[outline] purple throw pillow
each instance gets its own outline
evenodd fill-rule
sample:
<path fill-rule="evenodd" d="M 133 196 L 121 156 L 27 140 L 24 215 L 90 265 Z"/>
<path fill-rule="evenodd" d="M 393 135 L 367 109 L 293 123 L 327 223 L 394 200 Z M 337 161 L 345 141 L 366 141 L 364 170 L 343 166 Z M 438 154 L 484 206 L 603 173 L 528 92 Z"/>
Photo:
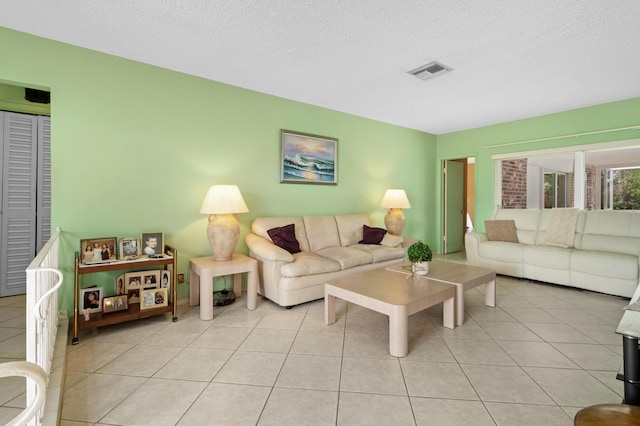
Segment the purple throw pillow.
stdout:
<path fill-rule="evenodd" d="M 363 225 L 363 239 L 358 243 L 363 244 L 380 244 L 384 236 L 388 231 L 382 228 L 370 227 L 366 225 Z"/>
<path fill-rule="evenodd" d="M 267 232 L 273 243 L 282 248 L 286 250 L 292 254 L 301 252 L 298 241 L 295 236 L 295 224 L 290 224 L 285 226 L 273 228 L 268 230 Z"/>

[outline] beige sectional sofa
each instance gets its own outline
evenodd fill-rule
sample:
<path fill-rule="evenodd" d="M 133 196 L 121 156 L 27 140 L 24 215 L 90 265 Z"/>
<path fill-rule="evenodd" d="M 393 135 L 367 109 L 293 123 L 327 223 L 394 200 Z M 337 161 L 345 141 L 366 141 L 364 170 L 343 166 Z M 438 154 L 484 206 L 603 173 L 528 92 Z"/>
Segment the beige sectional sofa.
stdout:
<path fill-rule="evenodd" d="M 385 234 L 380 244 L 359 244 L 363 239 L 364 224 L 368 227 L 370 223 L 367 215 L 337 215 L 332 216 L 276 217 L 265 217 L 255 219 L 252 224 L 252 231 L 245 239 L 249 249 L 249 255 L 258 260 L 259 276 L 259 293 L 281 306 L 288 307 L 324 297 L 324 282 L 354 272 L 376 269 L 402 262 L 405 255 L 401 237 Z M 292 253 L 273 243 L 268 230 L 285 227 L 293 223 L 295 230 L 295 237 L 301 252 Z"/>
<path fill-rule="evenodd" d="M 514 221 L 518 242 L 489 240 L 487 233 L 468 232 L 465 237 L 467 259 L 470 265 L 492 268 L 499 274 L 576 287 L 619 296 L 631 297 L 638 286 L 640 278 L 640 211 L 612 211 L 606 210 L 576 211 L 574 222 L 569 224 L 573 229 L 563 229 L 556 219 L 569 209 L 532 210 L 518 209 L 501 209 L 489 220 Z M 564 231 L 569 231 L 570 236 L 564 244 L 556 237 Z"/>

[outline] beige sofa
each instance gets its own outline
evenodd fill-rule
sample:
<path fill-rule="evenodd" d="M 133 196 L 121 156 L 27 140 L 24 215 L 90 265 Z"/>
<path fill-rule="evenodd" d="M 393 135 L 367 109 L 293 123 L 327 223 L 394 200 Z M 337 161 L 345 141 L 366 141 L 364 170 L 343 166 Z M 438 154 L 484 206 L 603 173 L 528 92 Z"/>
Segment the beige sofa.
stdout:
<path fill-rule="evenodd" d="M 607 210 L 577 211 L 575 223 L 569 231 L 570 237 L 565 245 L 553 240 L 562 229 L 555 220 L 560 212 L 553 211 L 566 209 L 536 210 L 512 209 L 499 209 L 491 220 L 514 220 L 518 242 L 490 241 L 486 233 L 468 232 L 465 237 L 467 261 L 471 265 L 492 268 L 499 274 L 576 287 L 619 296 L 631 297 L 638 286 L 640 278 L 640 211 L 611 211 Z"/>
<path fill-rule="evenodd" d="M 276 217 L 256 218 L 252 224 L 252 231 L 245 239 L 249 249 L 249 255 L 258 260 L 259 276 L 259 293 L 281 306 L 289 307 L 324 297 L 324 282 L 354 272 L 376 269 L 402 262 L 405 255 L 401 237 L 386 234 L 379 244 L 358 244 L 363 238 L 364 225 L 370 226 L 368 215 L 337 215 L 332 216 Z M 275 228 L 284 227 L 291 224 L 295 226 L 295 236 L 301 251 L 293 254 L 273 243 L 268 231 Z"/>

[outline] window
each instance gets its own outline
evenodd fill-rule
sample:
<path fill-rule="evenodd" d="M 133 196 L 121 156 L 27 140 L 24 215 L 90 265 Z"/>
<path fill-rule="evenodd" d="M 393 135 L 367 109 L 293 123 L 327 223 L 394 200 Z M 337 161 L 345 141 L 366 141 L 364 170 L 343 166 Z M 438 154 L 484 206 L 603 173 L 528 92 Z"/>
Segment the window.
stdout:
<path fill-rule="evenodd" d="M 561 173 L 553 171 L 544 171 L 544 183 L 543 187 L 544 197 L 544 208 L 570 207 L 569 196 L 569 177 L 567 173 Z"/>
<path fill-rule="evenodd" d="M 579 207 L 587 210 L 602 209 L 640 209 L 640 140 L 636 140 L 551 149 L 511 154 L 497 155 L 492 158 L 496 161 L 496 203 L 499 208 L 526 208 L 535 209 L 565 207 Z"/>

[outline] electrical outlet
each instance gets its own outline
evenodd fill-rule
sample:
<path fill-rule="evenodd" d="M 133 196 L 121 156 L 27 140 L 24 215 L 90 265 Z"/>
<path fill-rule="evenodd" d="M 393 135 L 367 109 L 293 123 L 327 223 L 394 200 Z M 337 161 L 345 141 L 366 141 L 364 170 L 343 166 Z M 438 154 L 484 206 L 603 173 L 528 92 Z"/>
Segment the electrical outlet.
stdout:
<path fill-rule="evenodd" d="M 184 283 L 184 273 L 179 273 L 177 276 L 178 283 Z"/>

